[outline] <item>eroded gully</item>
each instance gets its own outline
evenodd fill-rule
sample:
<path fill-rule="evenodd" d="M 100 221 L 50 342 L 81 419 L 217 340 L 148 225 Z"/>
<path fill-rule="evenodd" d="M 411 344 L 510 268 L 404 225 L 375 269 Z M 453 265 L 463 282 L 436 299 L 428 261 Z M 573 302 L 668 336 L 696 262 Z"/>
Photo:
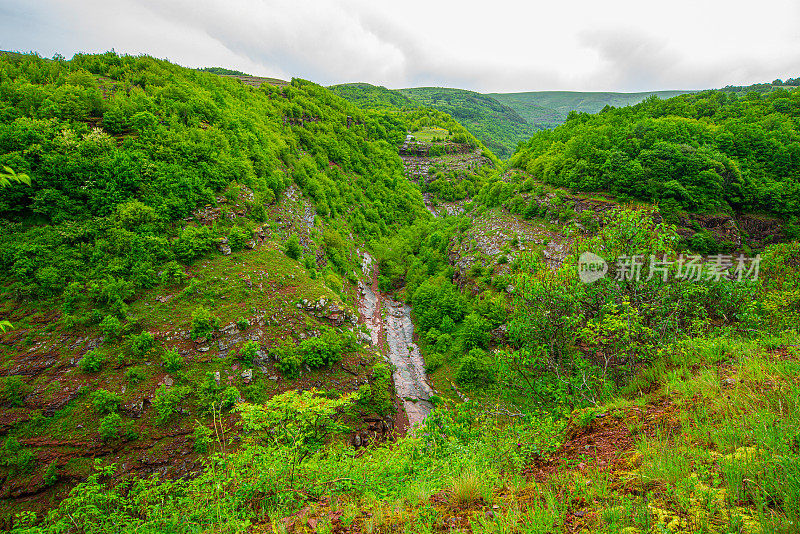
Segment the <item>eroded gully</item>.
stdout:
<path fill-rule="evenodd" d="M 359 281 L 359 312 L 370 333 L 372 346 L 380 350 L 393 366 L 393 379 L 397 396 L 403 404 L 403 408 L 408 418 L 409 427 L 421 424 L 432 409 L 431 397 L 434 392 L 428 383 L 422 355 L 418 346 L 413 340 L 414 328 L 411 318 L 411 307 L 382 294 L 377 287 L 377 267 L 369 254 L 362 253 L 362 264 L 364 272 L 370 274 L 371 286 Z"/>

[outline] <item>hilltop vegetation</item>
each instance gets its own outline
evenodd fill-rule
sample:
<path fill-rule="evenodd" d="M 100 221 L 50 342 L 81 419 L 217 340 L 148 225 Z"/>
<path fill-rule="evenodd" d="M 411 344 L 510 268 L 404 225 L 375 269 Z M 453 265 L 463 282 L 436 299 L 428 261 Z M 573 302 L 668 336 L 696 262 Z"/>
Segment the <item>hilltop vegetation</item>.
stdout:
<path fill-rule="evenodd" d="M 447 114 L 457 121 L 496 155 L 504 159 L 511 155 L 519 142 L 529 137 L 537 129 L 532 127 L 513 110 L 482 94 L 466 90 L 446 88 L 415 88 L 395 90 L 363 83 L 335 85 L 330 88 L 334 93 L 362 107 L 369 109 L 403 109 L 425 107 L 434 109 Z"/>
<path fill-rule="evenodd" d="M 543 129 L 553 128 L 564 123 L 571 111 L 583 112 L 592 114 L 601 111 L 605 106 L 622 107 L 637 104 L 654 95 L 662 99 L 667 99 L 687 92 L 685 91 L 659 91 L 632 93 L 598 92 L 546 91 L 534 91 L 518 93 L 491 93 L 487 95 L 504 105 L 512 109 L 531 124 Z"/>
<path fill-rule="evenodd" d="M 633 107 L 605 110 L 595 115 L 572 113 L 564 126 L 534 135 L 511 160 L 511 165 L 525 170 L 548 183 L 586 191 L 609 191 L 632 198 L 658 203 L 666 214 L 678 209 L 709 212 L 744 211 L 772 213 L 795 222 L 800 213 L 800 133 L 797 128 L 797 118 L 800 114 L 800 91 L 781 89 L 762 94 L 755 92 L 744 94 L 714 91 L 662 100 L 652 98 Z"/>
<path fill-rule="evenodd" d="M 398 91 L 388 89 L 382 86 L 376 86 L 365 83 L 352 83 L 332 86 L 328 88 L 335 94 L 347 100 L 364 109 L 387 109 L 395 108 L 404 109 L 419 108 L 420 104 Z"/>
<path fill-rule="evenodd" d="M 429 87 L 402 89 L 398 92 L 423 105 L 446 113 L 462 124 L 500 158 L 505 159 L 511 155 L 519 142 L 529 137 L 539 129 L 529 124 L 512 109 L 487 96 L 475 92 L 457 89 Z"/>

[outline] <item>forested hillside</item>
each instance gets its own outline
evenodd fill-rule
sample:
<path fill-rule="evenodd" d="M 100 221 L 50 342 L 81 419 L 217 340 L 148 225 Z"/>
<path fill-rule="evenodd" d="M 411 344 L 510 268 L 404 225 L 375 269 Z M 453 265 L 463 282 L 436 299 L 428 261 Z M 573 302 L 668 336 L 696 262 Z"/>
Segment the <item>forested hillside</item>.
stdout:
<path fill-rule="evenodd" d="M 511 160 L 511 165 L 526 170 L 546 182 L 585 191 L 609 191 L 632 198 L 658 203 L 664 213 L 682 209 L 691 211 L 724 212 L 732 210 L 771 213 L 795 221 L 800 214 L 800 132 L 797 127 L 800 114 L 800 91 L 780 89 L 766 93 L 738 93 L 711 91 L 663 100 L 653 98 L 633 107 L 605 110 L 595 115 L 572 113 L 564 126 L 534 135 Z"/>
<path fill-rule="evenodd" d="M 349 225 L 366 237 L 377 237 L 400 224 L 407 224 L 422 211 L 418 192 L 404 180 L 395 147 L 405 137 L 406 125 L 395 116 L 369 115 L 318 86 L 298 80 L 282 90 L 266 85 L 257 91 L 227 78 L 185 69 L 154 59 L 107 56 L 78 56 L 71 61 L 51 61 L 29 56 L 3 56 L 0 138 L 0 163 L 35 177 L 32 187 L 16 185 L 0 191 L 0 212 L 4 217 L 2 266 L 14 282 L 8 290 L 20 295 L 43 297 L 57 295 L 67 287 L 74 298 L 96 300 L 94 310 L 116 301 L 104 287 L 124 282 L 134 289 L 155 284 L 160 266 L 174 258 L 189 262 L 211 249 L 219 238 L 251 229 L 267 205 L 294 182 L 314 200 L 321 216 Z M 215 203 L 215 196 L 234 184 L 252 189 L 253 220 L 223 221 L 211 228 L 199 228 L 182 222 L 199 206 Z M 96 290 L 86 292 L 87 284 L 97 284 Z"/>
<path fill-rule="evenodd" d="M 564 123 L 568 115 L 572 111 L 591 113 L 597 113 L 606 106 L 622 107 L 636 104 L 653 95 L 665 99 L 685 93 L 688 91 L 659 91 L 630 93 L 596 92 L 548 91 L 534 91 L 517 93 L 490 93 L 486 95 L 515 111 L 528 122 L 541 128 L 553 128 Z"/>
<path fill-rule="evenodd" d="M 392 90 L 363 83 L 335 85 L 330 88 L 334 93 L 362 107 L 369 109 L 407 108 L 426 107 L 438 110 L 451 116 L 466 128 L 488 148 L 499 157 L 506 158 L 512 154 L 518 143 L 530 137 L 537 129 L 529 124 L 513 110 L 482 94 L 466 90 L 447 88 L 415 88 Z"/>
<path fill-rule="evenodd" d="M 428 87 L 421 87 L 397 90 L 401 93 L 425 106 L 434 108 L 448 114 L 461 123 L 491 150 L 500 157 L 504 159 L 511 155 L 519 142 L 526 139 L 539 129 L 530 124 L 514 110 L 483 94 L 459 89 Z"/>

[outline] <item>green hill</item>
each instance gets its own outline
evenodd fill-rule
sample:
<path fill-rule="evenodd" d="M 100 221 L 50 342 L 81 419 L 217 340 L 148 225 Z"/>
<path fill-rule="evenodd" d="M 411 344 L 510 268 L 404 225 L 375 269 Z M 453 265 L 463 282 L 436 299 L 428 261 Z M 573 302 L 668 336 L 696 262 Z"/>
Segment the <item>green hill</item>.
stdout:
<path fill-rule="evenodd" d="M 364 109 L 409 108 L 421 107 L 419 103 L 411 99 L 398 91 L 388 89 L 382 86 L 376 86 L 365 83 L 352 83 L 330 86 L 329 90 L 335 94 L 351 102 Z"/>
<path fill-rule="evenodd" d="M 514 151 L 518 143 L 526 139 L 537 130 L 531 126 L 513 110 L 482 94 L 466 90 L 447 88 L 414 88 L 393 90 L 362 83 L 337 85 L 330 88 L 334 93 L 364 108 L 371 109 L 428 107 L 446 113 L 454 118 L 496 155 L 501 158 L 508 158 Z"/>
<path fill-rule="evenodd" d="M 570 111 L 597 113 L 606 106 L 621 107 L 636 104 L 653 95 L 663 99 L 686 93 L 690 91 L 661 91 L 630 93 L 596 92 L 548 91 L 537 91 L 533 92 L 507 93 L 491 93 L 487 95 L 515 111 L 530 123 L 541 128 L 552 128 L 564 122 Z"/>
<path fill-rule="evenodd" d="M 709 91 L 661 100 L 654 96 L 632 107 L 605 109 L 599 114 L 571 113 L 565 125 L 534 135 L 511 160 L 511 165 L 520 168 L 549 183 L 587 191 L 608 191 L 634 198 L 659 203 L 664 211 L 679 209 L 711 212 L 750 211 L 771 213 L 796 221 L 800 214 L 800 133 L 797 129 L 797 118 L 800 114 L 800 90 L 783 88 L 764 93 Z"/>

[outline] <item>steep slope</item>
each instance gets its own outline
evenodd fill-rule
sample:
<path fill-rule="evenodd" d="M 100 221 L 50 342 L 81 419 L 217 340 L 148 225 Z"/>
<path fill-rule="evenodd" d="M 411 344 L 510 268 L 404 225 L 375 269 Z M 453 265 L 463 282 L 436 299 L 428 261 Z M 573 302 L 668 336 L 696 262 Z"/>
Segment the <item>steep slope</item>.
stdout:
<path fill-rule="evenodd" d="M 0 191 L 3 232 L 0 315 L 14 326 L 0 334 L 0 514 L 7 521 L 15 509 L 44 509 L 91 473 L 94 458 L 118 463 L 117 477 L 157 473 L 169 477 L 197 473 L 216 431 L 235 438 L 238 416 L 230 412 L 238 401 L 264 402 L 283 393 L 317 389 L 332 399 L 358 394 L 359 408 L 343 422 L 370 439 L 383 439 L 395 423 L 391 372 L 357 323 L 356 286 L 362 277 L 359 248 L 427 214 L 420 192 L 405 178 L 397 148 L 411 127 L 448 128 L 477 147 L 479 143 L 449 117 L 428 111 L 410 115 L 367 113 L 311 83 L 298 80 L 280 88 L 265 82 L 257 87 L 145 57 L 133 57 L 78 55 L 70 61 L 51 61 L 21 54 L 0 57 L 3 97 L 0 101 L 0 162 L 31 176 L 33 185 L 13 184 Z"/>

